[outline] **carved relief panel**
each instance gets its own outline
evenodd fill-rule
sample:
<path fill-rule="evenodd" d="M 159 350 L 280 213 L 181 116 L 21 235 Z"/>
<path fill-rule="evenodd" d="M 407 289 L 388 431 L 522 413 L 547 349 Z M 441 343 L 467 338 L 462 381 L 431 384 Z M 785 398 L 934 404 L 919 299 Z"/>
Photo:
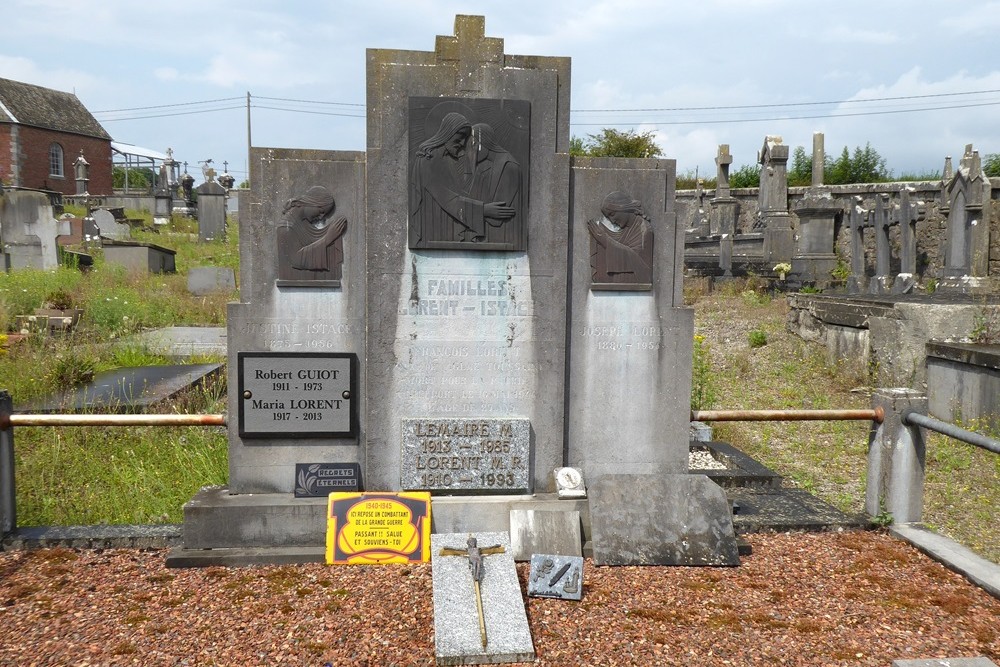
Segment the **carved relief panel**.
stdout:
<path fill-rule="evenodd" d="M 414 249 L 428 248 L 475 250 L 525 250 L 527 246 L 527 229 L 530 133 L 530 102 L 520 100 L 446 98 L 410 98 L 409 121 L 409 248 Z"/>

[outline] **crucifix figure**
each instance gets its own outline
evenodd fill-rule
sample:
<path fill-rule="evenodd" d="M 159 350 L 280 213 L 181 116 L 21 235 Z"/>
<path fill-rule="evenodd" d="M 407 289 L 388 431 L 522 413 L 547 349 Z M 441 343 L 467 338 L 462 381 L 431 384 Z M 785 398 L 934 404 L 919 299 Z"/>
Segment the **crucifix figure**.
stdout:
<path fill-rule="evenodd" d="M 484 576 L 483 563 L 483 557 L 494 554 L 503 553 L 505 550 L 503 546 L 497 545 L 481 548 L 477 545 L 477 539 L 470 535 L 467 541 L 467 549 L 443 547 L 439 554 L 443 556 L 463 556 L 468 559 L 470 567 L 476 600 L 479 625 L 481 642 L 483 649 L 487 647 L 487 639 L 480 586 Z"/>

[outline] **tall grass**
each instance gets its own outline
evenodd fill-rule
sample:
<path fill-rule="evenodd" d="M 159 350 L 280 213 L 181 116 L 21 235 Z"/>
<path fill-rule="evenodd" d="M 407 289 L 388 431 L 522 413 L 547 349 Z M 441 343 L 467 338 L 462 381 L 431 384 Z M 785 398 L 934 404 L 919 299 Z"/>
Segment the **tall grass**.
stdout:
<path fill-rule="evenodd" d="M 725 291 L 700 296 L 695 303 L 696 331 L 711 347 L 711 371 L 718 379 L 715 405 L 721 409 L 797 408 L 844 409 L 872 407 L 870 396 L 874 384 L 867 369 L 855 361 L 830 361 L 823 346 L 803 340 L 785 329 L 786 301 L 751 297 L 743 284 Z M 734 422 L 714 425 L 714 438 L 732 443 L 794 483 L 849 514 L 863 512 L 870 422 L 855 421 L 810 422 Z M 1000 556 L 1000 456 L 936 435 L 930 435 L 927 446 L 924 521 L 997 563 Z M 749 331 L 764 331 L 769 344 L 754 349 L 749 342 Z"/>
<path fill-rule="evenodd" d="M 176 250 L 177 273 L 168 275 L 126 271 L 123 267 L 106 263 L 98 250 L 93 269 L 85 274 L 67 267 L 49 271 L 23 270 L 0 274 L 0 326 L 9 332 L 17 315 L 29 314 L 57 290 L 64 290 L 84 313 L 76 330 L 67 334 L 35 335 L 13 345 L 0 358 L 0 387 L 10 392 L 17 410 L 53 391 L 64 389 L 92 373 L 115 368 L 167 363 L 171 361 L 137 343 L 131 335 L 145 328 L 175 325 L 224 325 L 226 303 L 236 298 L 236 293 L 197 297 L 186 291 L 186 273 L 197 265 L 238 267 L 238 230 L 235 221 L 229 222 L 225 239 L 207 243 L 199 242 L 188 221 L 176 220 L 158 231 L 136 232 L 133 238 Z M 182 505 L 204 485 L 225 483 L 228 469 L 227 437 L 223 427 L 18 427 L 15 436 L 18 525 L 179 522 Z M 225 410 L 224 381 L 191 390 L 161 409 L 180 412 L 221 412 Z M 198 363 L 223 359 L 197 359 Z"/>

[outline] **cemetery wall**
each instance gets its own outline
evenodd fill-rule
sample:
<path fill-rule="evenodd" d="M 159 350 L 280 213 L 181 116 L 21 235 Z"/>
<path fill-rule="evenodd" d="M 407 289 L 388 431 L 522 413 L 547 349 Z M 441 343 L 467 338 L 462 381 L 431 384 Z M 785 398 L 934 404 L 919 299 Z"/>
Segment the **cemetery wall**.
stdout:
<path fill-rule="evenodd" d="M 916 227 L 917 255 L 917 272 L 923 279 L 940 278 L 943 265 L 942 246 L 944 240 L 947 216 L 941 209 L 941 181 L 927 181 L 923 182 L 906 182 L 820 186 L 818 190 L 821 196 L 828 195 L 843 205 L 845 212 L 856 194 L 863 198 L 862 208 L 874 208 L 876 196 L 889 193 L 891 204 L 897 204 L 901 187 L 913 188 L 910 201 L 922 201 L 926 206 L 926 214 Z M 685 229 L 697 228 L 699 220 L 710 216 L 715 190 L 704 190 L 699 200 L 697 190 L 677 190 L 677 207 L 678 223 Z M 1000 178 L 991 178 L 992 188 L 990 207 L 990 249 L 989 272 L 991 276 L 1000 275 Z M 740 203 L 736 227 L 738 235 L 758 230 L 753 229 L 758 213 L 758 188 L 741 188 L 731 190 L 731 195 Z M 846 264 L 850 261 L 850 232 L 846 215 L 836 225 L 835 251 Z M 794 233 L 798 231 L 799 223 L 795 210 L 797 204 L 812 187 L 789 187 L 788 204 Z M 865 233 L 866 268 L 870 273 L 874 271 L 875 255 L 874 234 Z M 892 272 L 899 271 L 899 227 L 894 225 L 890 230 L 890 239 L 893 247 Z"/>
<path fill-rule="evenodd" d="M 96 194 L 103 194 L 112 192 L 112 163 L 111 148 L 109 140 L 21 125 L 17 130 L 17 156 L 19 183 L 21 187 L 51 190 L 67 195 L 76 194 L 73 163 L 82 149 L 86 159 L 90 164 L 89 192 Z M 49 174 L 49 148 L 52 143 L 61 144 L 63 151 L 63 177 L 54 177 Z M 13 146 L 8 142 L 8 150 L 13 150 Z"/>

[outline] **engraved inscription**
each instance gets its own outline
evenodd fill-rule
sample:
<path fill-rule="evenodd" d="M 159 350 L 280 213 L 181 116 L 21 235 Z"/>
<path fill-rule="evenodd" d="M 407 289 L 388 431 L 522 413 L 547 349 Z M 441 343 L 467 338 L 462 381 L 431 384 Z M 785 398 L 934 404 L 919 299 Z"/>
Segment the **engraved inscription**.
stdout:
<path fill-rule="evenodd" d="M 355 372 L 353 355 L 344 354 L 272 353 L 253 353 L 241 352 L 238 356 L 239 361 L 238 374 L 240 402 L 239 424 L 241 437 L 263 437 L 274 435 L 305 437 L 326 437 L 334 435 L 351 435 L 355 429 L 352 400 L 356 392 L 352 385 Z"/>
<path fill-rule="evenodd" d="M 454 490 L 504 493 L 528 491 L 529 453 L 529 424 L 527 420 L 511 419 L 484 419 L 403 419 L 401 479 L 402 488 L 410 490 L 426 490 L 442 492 Z"/>

